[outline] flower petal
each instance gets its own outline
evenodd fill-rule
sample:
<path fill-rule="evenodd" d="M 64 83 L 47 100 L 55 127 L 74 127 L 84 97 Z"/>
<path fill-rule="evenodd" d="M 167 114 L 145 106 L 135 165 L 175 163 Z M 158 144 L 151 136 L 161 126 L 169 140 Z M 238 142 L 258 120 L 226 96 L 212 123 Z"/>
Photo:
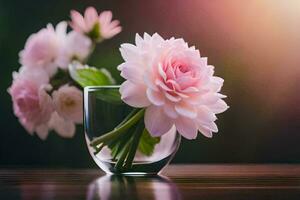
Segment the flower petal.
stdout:
<path fill-rule="evenodd" d="M 143 37 L 145 41 L 150 41 L 151 40 L 151 36 L 147 33 L 145 31 Z"/>
<path fill-rule="evenodd" d="M 164 71 L 162 67 L 162 65 L 160 62 L 158 65 L 158 71 L 160 75 L 163 79 L 164 80 L 166 80 L 167 77 L 165 72 Z"/>
<path fill-rule="evenodd" d="M 168 91 L 172 91 L 169 87 L 165 85 L 165 83 L 158 79 L 156 79 L 155 82 L 156 85 L 160 86 L 163 90 Z"/>
<path fill-rule="evenodd" d="M 216 120 L 217 118 L 213 112 L 208 108 L 205 106 L 201 106 L 199 107 L 198 108 L 197 119 L 197 123 L 202 124 L 208 124 Z"/>
<path fill-rule="evenodd" d="M 140 84 L 133 84 L 133 83 L 129 81 L 124 81 L 120 88 L 121 98 L 124 102 L 131 106 L 136 107 L 146 107 L 150 105 L 150 101 L 148 99 L 146 95 L 146 88 L 144 85 Z"/>
<path fill-rule="evenodd" d="M 133 63 L 123 63 L 117 68 L 119 68 L 123 71 L 121 71 L 121 76 L 126 79 L 134 83 L 138 84 L 143 82 L 143 74 L 144 70 L 140 67 Z"/>
<path fill-rule="evenodd" d="M 138 33 L 136 33 L 135 40 L 135 42 L 136 46 L 140 47 L 142 45 L 143 39 Z"/>
<path fill-rule="evenodd" d="M 199 89 L 195 87 L 189 87 L 183 90 L 182 91 L 182 92 L 187 93 L 198 93 L 199 91 Z"/>
<path fill-rule="evenodd" d="M 211 76 L 211 81 L 210 86 L 212 90 L 212 91 L 217 92 L 219 92 L 221 89 L 223 85 L 224 81 L 225 80 L 219 77 L 213 76 L 212 78 Z"/>
<path fill-rule="evenodd" d="M 179 116 L 174 107 L 175 106 L 169 103 L 165 103 L 167 104 L 164 104 L 163 108 L 166 115 L 169 117 L 174 119 L 178 117 Z"/>
<path fill-rule="evenodd" d="M 207 93 L 203 95 L 202 94 L 200 101 L 199 99 L 199 104 L 208 105 L 212 105 L 216 103 L 217 103 L 217 102 L 220 98 L 217 93 Z"/>
<path fill-rule="evenodd" d="M 171 129 L 173 125 L 173 121 L 165 115 L 165 114 L 162 109 L 162 108 L 155 106 L 151 106 L 146 109 L 144 120 L 146 129 L 148 130 L 151 135 L 155 137 L 160 136 L 166 133 Z"/>
<path fill-rule="evenodd" d="M 146 73 L 144 73 L 143 78 L 144 82 L 147 86 L 148 87 L 155 91 L 159 91 L 158 87 L 153 83 L 155 82 L 151 76 L 149 76 L 148 69 Z"/>
<path fill-rule="evenodd" d="M 139 53 L 138 54 L 138 49 L 134 45 L 127 43 L 123 44 L 122 43 L 120 50 L 122 56 L 125 61 L 131 61 L 135 62 L 138 57 Z"/>
<path fill-rule="evenodd" d="M 56 113 L 58 112 L 54 112 L 49 122 L 49 127 L 50 127 L 56 131 L 59 136 L 66 138 L 72 138 L 75 134 L 75 126 L 74 122 L 71 121 L 63 118 Z"/>
<path fill-rule="evenodd" d="M 199 126 L 198 129 L 203 135 L 209 138 L 212 138 L 213 135 L 211 130 L 204 126 Z"/>
<path fill-rule="evenodd" d="M 85 22 L 83 16 L 78 12 L 74 10 L 72 10 L 71 13 L 72 22 L 70 24 L 71 27 L 75 30 L 79 32 L 81 32 L 81 30 L 85 30 L 86 29 L 85 26 Z"/>
<path fill-rule="evenodd" d="M 168 97 L 166 98 L 173 102 L 178 102 L 182 99 L 181 98 L 180 96 L 174 96 L 170 94 L 167 92 L 165 92 L 165 96 Z"/>
<path fill-rule="evenodd" d="M 96 22 L 98 18 L 98 14 L 95 8 L 93 7 L 88 7 L 85 11 L 84 16 L 85 22 L 87 27 L 92 28 Z"/>
<path fill-rule="evenodd" d="M 160 106 L 164 104 L 165 103 L 165 99 L 161 92 L 156 92 L 153 90 L 148 88 L 146 92 L 147 94 L 147 96 L 150 102 L 155 105 L 158 106 Z"/>
<path fill-rule="evenodd" d="M 216 133 L 218 132 L 218 128 L 215 122 L 213 122 L 208 125 L 207 126 L 210 130 Z"/>
<path fill-rule="evenodd" d="M 45 140 L 47 138 L 49 129 L 47 125 L 45 124 L 43 124 L 41 125 L 35 128 L 37 129 L 35 130 L 37 135 L 38 135 L 40 139 Z"/>
<path fill-rule="evenodd" d="M 155 43 L 160 43 L 164 42 L 164 40 L 158 33 L 154 33 L 152 37 Z"/>
<path fill-rule="evenodd" d="M 194 139 L 198 136 L 197 135 L 198 130 L 196 125 L 194 121 L 187 118 L 181 117 L 176 119 L 175 124 L 177 130 L 181 135 L 187 139 Z"/>
<path fill-rule="evenodd" d="M 212 111 L 217 114 L 221 113 L 227 110 L 229 107 L 224 100 L 220 99 L 214 104 L 209 106 Z"/>
<path fill-rule="evenodd" d="M 104 24 L 105 25 L 107 25 L 111 22 L 112 18 L 112 12 L 107 10 L 108 11 L 104 11 L 100 13 L 99 18 L 100 22 Z"/>
<path fill-rule="evenodd" d="M 192 119 L 197 117 L 197 109 L 193 106 L 184 102 L 180 102 L 175 105 L 175 109 L 178 114 Z"/>

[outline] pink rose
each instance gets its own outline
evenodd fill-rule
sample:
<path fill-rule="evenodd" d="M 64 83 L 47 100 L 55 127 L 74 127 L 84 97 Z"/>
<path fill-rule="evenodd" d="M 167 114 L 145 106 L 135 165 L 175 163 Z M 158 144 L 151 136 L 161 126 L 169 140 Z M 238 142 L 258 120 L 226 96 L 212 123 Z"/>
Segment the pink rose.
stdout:
<path fill-rule="evenodd" d="M 42 139 L 46 139 L 48 132 L 48 126 L 47 124 L 50 118 L 53 111 L 53 106 L 51 97 L 48 95 L 46 90 L 49 86 L 48 84 L 49 80 L 48 75 L 43 70 L 39 69 L 30 71 L 26 68 L 22 67 L 19 73 L 15 72 L 13 75 L 14 79 L 12 84 L 8 91 L 12 97 L 14 113 L 18 117 L 20 122 L 29 133 L 32 134 L 36 132 L 38 136 Z"/>
<path fill-rule="evenodd" d="M 121 32 L 121 28 L 119 25 L 119 21 L 117 20 L 113 20 L 112 22 L 112 13 L 111 11 L 107 11 L 101 12 L 98 16 L 98 14 L 95 8 L 91 7 L 90 7 L 85 10 L 84 16 L 83 16 L 78 12 L 74 10 L 71 11 L 71 18 L 72 20 L 70 24 L 73 29 L 78 32 L 82 33 L 89 34 L 93 31 L 97 34 L 92 36 L 97 38 L 94 39 L 102 39 L 100 38 L 108 39 L 112 37 Z M 93 29 L 98 28 L 95 30 Z"/>
<path fill-rule="evenodd" d="M 61 22 L 56 26 L 55 30 L 52 25 L 48 23 L 47 27 L 42 29 L 38 32 L 32 35 L 27 39 L 24 50 L 20 51 L 20 63 L 24 66 L 35 69 L 38 68 L 42 68 L 47 71 L 50 76 L 54 74 L 57 68 L 60 64 L 59 60 L 59 56 L 63 48 L 65 37 L 66 32 L 67 24 L 66 22 Z"/>
<path fill-rule="evenodd" d="M 207 64 L 207 59 L 200 56 L 200 52 L 193 47 L 188 47 L 187 43 L 182 39 L 172 39 L 165 40 L 157 34 L 151 36 L 145 33 L 143 39 L 137 34 L 135 40 L 136 45 L 128 44 L 123 44 L 120 49 L 122 56 L 125 61 L 118 68 L 121 72 L 121 76 L 127 79 L 121 86 L 120 91 L 123 101 L 134 107 L 146 107 L 145 118 L 145 125 L 148 131 L 154 136 L 160 136 L 166 133 L 174 126 L 181 135 L 188 139 L 195 139 L 199 130 L 204 135 L 208 137 L 212 137 L 212 132 L 218 132 L 215 122 L 216 118 L 215 114 L 223 112 L 228 108 L 227 104 L 221 99 L 225 97 L 219 93 L 223 84 L 223 79 L 218 77 L 214 76 L 214 67 Z"/>

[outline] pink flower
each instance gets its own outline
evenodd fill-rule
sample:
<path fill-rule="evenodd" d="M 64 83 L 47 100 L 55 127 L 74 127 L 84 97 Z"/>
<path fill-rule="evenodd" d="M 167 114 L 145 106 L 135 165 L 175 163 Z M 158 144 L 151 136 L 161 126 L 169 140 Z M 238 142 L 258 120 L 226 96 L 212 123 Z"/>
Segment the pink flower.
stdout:
<path fill-rule="evenodd" d="M 27 39 L 24 50 L 20 51 L 20 63 L 24 66 L 31 68 L 42 68 L 47 71 L 50 76 L 56 72 L 57 66 L 60 66 L 59 60 L 59 56 L 63 48 L 65 32 L 66 30 L 67 24 L 66 22 L 62 22 L 57 25 L 55 30 L 51 24 L 48 24 L 47 27 L 42 29 L 38 32 L 32 35 Z"/>
<path fill-rule="evenodd" d="M 195 139 L 199 130 L 204 135 L 208 137 L 212 137 L 212 132 L 218 131 L 215 121 L 217 119 L 215 114 L 223 112 L 228 108 L 227 104 L 222 100 L 225 96 L 219 93 L 223 84 L 223 79 L 218 77 L 214 76 L 214 67 L 207 64 L 207 59 L 200 56 L 200 52 L 193 47 L 188 47 L 187 43 L 182 39 L 172 39 L 165 40 L 157 34 L 151 36 L 145 33 L 143 39 L 137 34 L 135 40 L 136 45 L 128 44 L 123 44 L 120 49 L 122 56 L 125 61 L 118 68 L 121 72 L 121 76 L 127 79 L 121 86 L 120 91 L 123 101 L 134 107 L 146 107 L 145 118 L 145 125 L 148 131 L 154 136 L 160 136 L 166 133 L 174 126 L 181 135 L 188 139 Z"/>
<path fill-rule="evenodd" d="M 60 116 L 57 112 L 53 112 L 50 120 L 48 126 L 52 129 L 60 136 L 66 138 L 72 138 L 75 134 L 76 126 L 75 128 L 75 123 L 72 121 L 64 118 Z"/>
<path fill-rule="evenodd" d="M 67 34 L 65 34 L 64 39 L 62 42 L 64 44 L 60 52 L 59 59 L 58 59 L 60 67 L 60 68 L 65 69 L 67 69 L 69 64 L 74 60 L 77 60 L 83 62 L 89 55 L 92 49 L 92 41 L 86 36 L 82 34 L 75 31 L 72 31 Z"/>
<path fill-rule="evenodd" d="M 72 32 L 68 33 L 66 43 L 67 55 L 70 59 L 74 58 L 80 61 L 83 61 L 87 58 L 90 53 L 92 46 L 92 41 L 87 37 L 86 36 L 74 31 L 70 31 Z"/>
<path fill-rule="evenodd" d="M 85 10 L 84 16 L 83 16 L 78 12 L 74 10 L 71 11 L 71 18 L 72 20 L 70 24 L 73 29 L 78 32 L 87 34 L 88 35 L 94 39 L 98 40 L 102 38 L 107 39 L 111 38 L 112 37 L 121 32 L 121 28 L 119 25 L 119 21 L 117 20 L 113 20 L 112 22 L 112 13 L 111 11 L 107 11 L 101 12 L 98 16 L 98 14 L 95 8 L 91 7 L 90 7 Z"/>
<path fill-rule="evenodd" d="M 39 69 L 30 71 L 26 68 L 22 67 L 19 73 L 15 72 L 13 75 L 14 79 L 12 84 L 8 91 L 12 97 L 14 113 L 18 117 L 20 122 L 29 133 L 32 134 L 36 132 L 38 136 L 42 139 L 46 139 L 48 132 L 48 126 L 47 124 L 50 118 L 53 111 L 53 106 L 51 97 L 47 93 L 46 89 L 50 87 L 48 84 L 49 80 L 48 75 L 43 70 Z"/>
<path fill-rule="evenodd" d="M 65 119 L 69 120 L 75 123 L 82 123 L 83 119 L 83 109 L 82 105 L 83 105 L 82 97 L 82 93 L 80 90 L 73 86 L 63 85 L 65 86 L 61 86 L 58 90 L 53 92 L 52 95 L 55 109 L 58 114 Z"/>
<path fill-rule="evenodd" d="M 56 112 L 53 113 L 51 119 L 49 123 L 49 127 L 57 132 L 57 134 L 61 136 L 66 138 L 70 138 L 74 136 L 76 128 L 74 123 L 82 123 L 83 119 L 82 96 L 82 92 L 74 86 L 63 85 L 58 90 L 53 92 L 52 94 L 54 105 Z"/>

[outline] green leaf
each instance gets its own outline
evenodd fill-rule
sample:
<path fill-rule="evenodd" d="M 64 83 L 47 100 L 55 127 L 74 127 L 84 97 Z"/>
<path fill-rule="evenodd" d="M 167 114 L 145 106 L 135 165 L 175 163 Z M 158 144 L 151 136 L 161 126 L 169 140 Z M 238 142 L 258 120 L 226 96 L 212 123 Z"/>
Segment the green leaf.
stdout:
<path fill-rule="evenodd" d="M 96 98 L 101 100 L 107 102 L 114 104 L 123 104 L 123 101 L 121 100 L 121 96 L 118 90 L 116 89 L 105 89 L 97 91 L 96 96 Z"/>
<path fill-rule="evenodd" d="M 77 73 L 76 76 L 75 81 L 80 85 L 83 87 L 88 86 L 96 86 L 107 85 L 111 85 L 112 83 L 112 82 L 108 76 L 104 73 L 98 69 L 94 68 L 85 68 L 81 69 L 77 69 L 76 72 Z"/>
<path fill-rule="evenodd" d="M 94 67 L 91 67 L 87 65 L 83 65 L 79 62 L 77 61 L 73 61 L 68 67 L 69 74 L 71 78 L 81 86 L 83 87 L 90 86 L 98 86 L 111 85 L 115 84 L 115 81 L 111 75 L 110 72 L 103 68 L 102 69 L 98 69 Z"/>
<path fill-rule="evenodd" d="M 157 145 L 160 141 L 160 137 L 152 137 L 147 130 L 148 129 L 144 129 L 144 130 L 140 139 L 139 146 L 138 145 L 138 150 L 142 153 L 147 156 L 151 156 L 154 150 L 156 143 Z"/>
<path fill-rule="evenodd" d="M 68 67 L 69 73 L 71 78 L 82 87 L 91 86 L 101 86 L 114 85 L 115 81 L 111 75 L 109 71 L 104 68 L 100 69 L 86 65 L 82 65 L 81 63 L 77 61 L 73 61 Z M 101 100 L 107 102 L 115 104 L 122 104 L 121 96 L 117 88 L 113 89 L 114 88 L 107 88 L 106 90 L 104 86 L 103 89 L 97 91 L 96 93 L 96 97 Z"/>

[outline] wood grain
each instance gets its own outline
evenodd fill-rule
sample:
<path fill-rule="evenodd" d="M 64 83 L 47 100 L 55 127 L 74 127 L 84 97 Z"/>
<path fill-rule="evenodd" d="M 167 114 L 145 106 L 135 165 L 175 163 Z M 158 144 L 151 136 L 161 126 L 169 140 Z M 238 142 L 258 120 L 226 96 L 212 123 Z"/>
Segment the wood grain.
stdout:
<path fill-rule="evenodd" d="M 77 170 L 73 169 L 42 169 L 0 169 L 0 200 L 15 199 L 29 200 L 38 199 L 61 199 L 66 200 L 87 199 L 91 200 L 100 199 L 102 200 L 111 199 L 157 199 L 161 200 L 178 199 L 192 199 L 215 200 L 228 199 L 232 200 L 251 199 L 279 199 L 300 200 L 300 165 L 169 165 L 160 176 L 148 177 L 137 177 L 109 176 L 104 174 L 98 169 Z"/>

